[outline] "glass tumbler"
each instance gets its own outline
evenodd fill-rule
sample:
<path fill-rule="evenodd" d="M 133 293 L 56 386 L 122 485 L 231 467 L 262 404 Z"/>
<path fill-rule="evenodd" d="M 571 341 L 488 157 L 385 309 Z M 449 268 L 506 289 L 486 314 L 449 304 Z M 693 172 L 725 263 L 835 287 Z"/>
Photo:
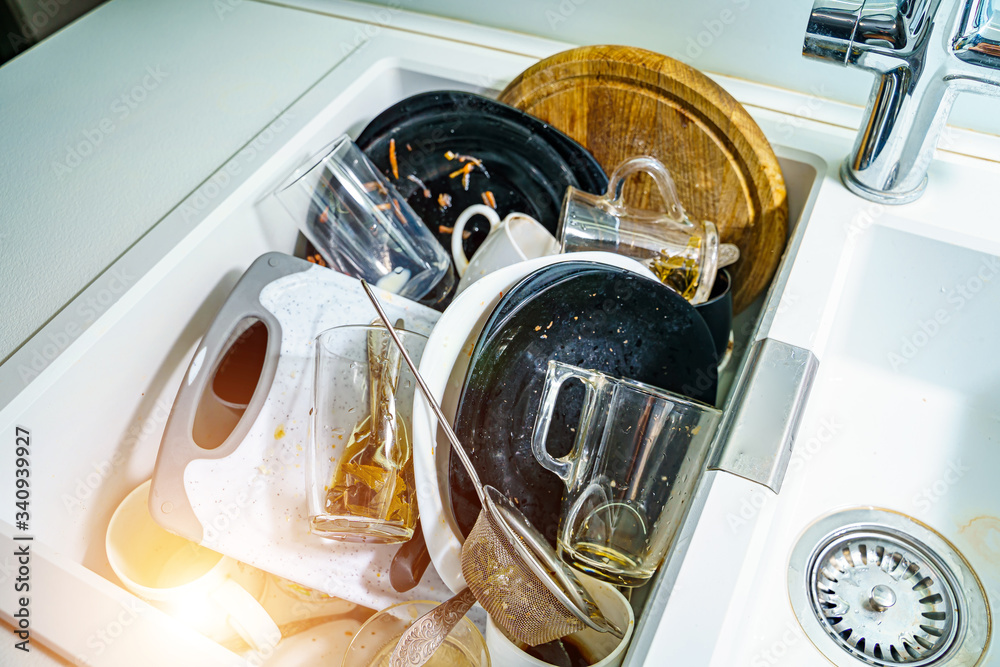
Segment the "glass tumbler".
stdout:
<path fill-rule="evenodd" d="M 341 667 L 389 667 L 391 655 L 403 632 L 416 620 L 424 614 L 438 606 L 438 602 L 421 601 L 399 603 L 376 613 L 360 628 L 350 643 Z M 491 667 L 491 659 L 483 636 L 467 617 L 461 619 L 426 663 L 426 667 Z"/>
<path fill-rule="evenodd" d="M 562 252 L 605 251 L 628 256 L 645 264 L 661 281 L 693 304 L 699 304 L 707 300 L 712 290 L 718 269 L 739 260 L 739 249 L 733 244 L 720 244 L 715 225 L 707 221 L 699 223 L 690 220 L 679 200 L 673 180 L 665 166 L 653 157 L 641 156 L 627 159 L 615 169 L 610 178 L 607 194 L 597 196 L 572 187 L 567 188 L 563 201 L 557 236 Z M 631 208 L 624 205 L 623 188 L 628 177 L 643 171 L 653 178 L 666 205 L 666 211 L 651 211 Z"/>
<path fill-rule="evenodd" d="M 412 299 L 436 304 L 449 294 L 457 281 L 449 254 L 404 199 L 347 135 L 343 135 L 314 156 L 276 190 L 275 195 L 306 237 L 312 242 L 329 266 L 343 273 L 366 280 L 385 290 Z"/>
<path fill-rule="evenodd" d="M 566 562 L 593 576 L 616 585 L 632 587 L 644 584 L 660 565 L 680 525 L 704 465 L 721 412 L 715 408 L 651 386 L 550 360 L 532 438 L 532 452 L 540 464 L 560 477 L 566 485 L 557 540 L 559 553 Z M 546 450 L 546 439 L 560 389 L 566 381 L 575 378 L 584 384 L 585 396 L 574 444 L 567 456 L 555 459 Z"/>
<path fill-rule="evenodd" d="M 349 325 L 326 330 L 315 339 L 315 369 L 311 436 L 307 464 L 307 492 L 311 531 L 323 537 L 355 542 L 392 543 L 410 540 L 418 517 L 411 444 L 412 410 L 416 382 L 388 333 L 383 326 Z M 407 351 L 415 361 L 420 359 L 427 337 L 402 330 L 397 322 L 396 329 Z"/>

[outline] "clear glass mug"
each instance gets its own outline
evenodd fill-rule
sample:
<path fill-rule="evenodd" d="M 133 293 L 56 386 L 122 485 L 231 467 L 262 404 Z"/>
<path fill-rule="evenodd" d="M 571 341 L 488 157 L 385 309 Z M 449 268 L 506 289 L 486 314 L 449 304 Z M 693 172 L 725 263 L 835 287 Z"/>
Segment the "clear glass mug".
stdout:
<path fill-rule="evenodd" d="M 347 135 L 343 135 L 311 158 L 275 191 L 275 196 L 330 267 L 348 275 L 364 279 L 381 288 L 408 298 L 434 304 L 444 299 L 454 287 L 456 279 L 449 255 L 406 201 Z"/>
<path fill-rule="evenodd" d="M 412 407 L 416 382 L 384 326 L 349 325 L 326 330 L 316 338 L 312 428 L 307 461 L 307 498 L 311 531 L 323 537 L 353 542 L 392 543 L 408 541 L 413 534 L 418 514 L 412 456 Z M 411 358 L 418 362 L 427 340 L 424 335 L 400 330 L 398 323 L 395 328 Z"/>
<path fill-rule="evenodd" d="M 540 464 L 560 477 L 566 486 L 558 536 L 558 552 L 566 562 L 593 576 L 619 586 L 639 586 L 646 582 L 660 565 L 678 529 L 705 462 L 721 412 L 710 406 L 651 386 L 550 360 L 532 438 L 532 452 Z M 574 378 L 582 382 L 586 392 L 573 448 L 565 457 L 555 458 L 547 452 L 546 439 L 562 384 Z"/>
<path fill-rule="evenodd" d="M 624 255 L 638 260 L 650 268 L 659 279 L 693 304 L 703 303 L 711 293 L 717 270 L 738 260 L 740 252 L 734 244 L 720 244 L 715 225 L 708 221 L 697 223 L 689 219 L 678 197 L 673 180 L 664 165 L 653 157 L 641 156 L 623 161 L 612 173 L 606 194 L 597 196 L 569 186 L 563 200 L 558 231 L 561 252 L 604 251 Z M 662 212 L 634 209 L 626 206 L 623 199 L 624 184 L 629 177 L 640 172 L 649 174 L 657 186 L 667 209 Z"/>

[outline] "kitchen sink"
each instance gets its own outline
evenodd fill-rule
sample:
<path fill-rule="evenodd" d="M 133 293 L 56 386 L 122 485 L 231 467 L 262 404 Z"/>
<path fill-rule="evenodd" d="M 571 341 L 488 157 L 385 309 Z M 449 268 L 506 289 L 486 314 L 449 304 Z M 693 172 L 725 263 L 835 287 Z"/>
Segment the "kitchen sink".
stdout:
<path fill-rule="evenodd" d="M 762 549 L 745 607 L 757 611 L 744 617 L 732 646 L 747 645 L 762 664 L 826 665 L 807 630 L 817 621 L 807 616 L 798 623 L 788 600 L 798 584 L 788 580 L 789 557 L 799 537 L 811 524 L 837 511 L 872 506 L 909 516 L 943 536 L 971 566 L 994 614 L 1000 606 L 1000 498 L 993 484 L 1000 461 L 1000 410 L 995 399 L 1000 381 L 1000 359 L 995 350 L 1000 326 L 1000 257 L 943 234 L 935 238 L 912 232 L 919 224 L 889 215 L 857 237 L 826 348 L 803 419 L 781 497 L 769 527 L 761 532 Z M 992 646 L 981 664 L 994 664 L 999 650 Z M 980 613 L 969 620 L 988 625 L 989 619 Z M 718 655 L 714 664 L 735 664 Z M 835 664 L 864 664 L 853 659 Z"/>
<path fill-rule="evenodd" d="M 138 654 L 149 664 L 239 664 L 239 656 L 193 632 L 120 588 L 105 555 L 104 534 L 113 510 L 129 491 L 150 477 L 165 422 L 195 347 L 238 278 L 254 259 L 267 251 L 295 252 L 303 243 L 296 229 L 267 197 L 282 177 L 307 156 L 345 131 L 354 135 L 381 110 L 402 98 L 431 89 L 456 89 L 491 94 L 535 60 L 529 57 L 406 34 L 384 34 L 364 44 L 311 88 L 173 210 L 0 368 L 2 385 L 19 389 L 0 398 L 0 425 L 4 433 L 27 429 L 32 443 L 32 513 L 34 600 L 33 636 L 73 663 L 101 665 L 133 664 Z M 794 457 L 782 496 L 822 488 L 824 498 L 880 504 L 913 514 L 952 537 L 996 596 L 1000 573 L 997 569 L 998 509 L 988 481 L 1000 460 L 994 441 L 1000 425 L 989 404 L 998 362 L 987 346 L 1000 314 L 988 283 L 960 307 L 949 290 L 967 282 L 987 255 L 892 229 L 868 235 L 859 246 L 846 283 L 842 309 L 800 430 L 809 433 L 833 419 L 835 444 L 826 445 L 801 466 Z M 827 166 L 823 159 L 794 147 L 775 146 L 789 191 L 789 250 L 770 291 L 736 319 L 734 357 L 720 383 L 720 405 L 734 400 L 748 350 L 772 332 Z M 626 664 L 645 662 L 700 514 L 721 471 L 708 475 L 680 540 L 655 581 L 632 598 L 639 615 L 638 634 Z M 823 513 L 824 503 L 787 504 L 789 525 L 797 529 Z M 959 501 L 935 496 L 936 482 L 950 471 L 961 475 Z M 0 524 L 5 553 L 13 554 L 14 514 L 8 503 Z M 924 497 L 900 504 L 898 478 Z M 9 623 L 14 612 L 13 599 L 4 595 L 0 612 Z M 852 482 L 825 482 L 830 469 L 842 470 Z M 0 475 L 13 479 L 12 456 L 0 461 Z M 936 447 L 912 457 L 911 447 L 931 439 Z M 931 293 L 941 302 L 928 312 L 925 294 Z M 902 355 L 897 368 L 887 361 L 889 352 Z M 8 555 L 0 565 L 9 573 L 14 559 Z M 911 341 L 916 353 L 899 348 L 902 340 Z M 116 626 L 121 639 L 105 640 Z M 938 307 L 951 319 L 937 318 Z"/>

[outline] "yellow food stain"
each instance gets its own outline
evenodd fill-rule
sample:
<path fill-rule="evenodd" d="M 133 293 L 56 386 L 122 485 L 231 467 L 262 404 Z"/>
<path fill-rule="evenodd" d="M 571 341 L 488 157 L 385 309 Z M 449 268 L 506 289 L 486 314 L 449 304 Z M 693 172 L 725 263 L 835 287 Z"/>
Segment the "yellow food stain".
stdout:
<path fill-rule="evenodd" d="M 303 448 L 301 444 L 297 444 L 296 446 L 296 450 L 300 452 L 303 451 Z"/>
<path fill-rule="evenodd" d="M 976 550 L 985 558 L 995 562 L 1000 556 L 1000 518 L 992 516 L 984 515 L 975 518 L 959 528 L 959 532 L 965 536 Z"/>
<path fill-rule="evenodd" d="M 284 427 L 284 425 L 279 425 L 275 430 L 274 435 L 275 439 L 282 439 L 286 434 Z"/>
<path fill-rule="evenodd" d="M 696 435 L 700 430 L 701 428 L 700 424 L 699 426 L 697 426 L 692 429 L 691 430 L 692 435 Z"/>

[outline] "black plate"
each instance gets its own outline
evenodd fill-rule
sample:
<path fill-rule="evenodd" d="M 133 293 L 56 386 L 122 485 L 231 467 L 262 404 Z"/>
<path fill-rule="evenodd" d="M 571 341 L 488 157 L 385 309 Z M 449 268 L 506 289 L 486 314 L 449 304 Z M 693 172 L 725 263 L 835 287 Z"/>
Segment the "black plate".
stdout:
<path fill-rule="evenodd" d="M 458 91 L 438 91 L 413 96 L 386 109 L 363 130 L 356 143 L 402 194 L 446 248 L 450 249 L 451 235 L 439 232 L 439 226 L 453 227 L 458 215 L 470 205 L 484 203 L 483 192 L 492 191 L 500 218 L 514 211 L 528 213 L 555 235 L 563 195 L 568 185 L 595 193 L 605 192 L 608 179 L 600 165 L 585 148 L 549 125 L 519 110 L 482 96 Z M 470 176 L 468 190 L 463 189 L 462 176 L 448 177 L 464 165 L 457 159 L 448 160 L 444 154 L 449 151 L 478 158 L 486 169 L 475 169 Z M 480 216 L 475 216 L 466 228 L 471 233 L 464 246 L 467 255 L 471 255 L 489 231 L 488 223 Z M 395 140 L 399 179 L 393 177 L 389 156 L 390 142 Z M 444 193 L 452 197 L 450 208 L 442 210 L 437 201 L 438 195 Z M 419 178 L 432 194 L 430 198 L 425 197 L 421 186 L 407 178 L 411 175 Z"/>
<path fill-rule="evenodd" d="M 628 271 L 590 262 L 566 262 L 546 267 L 525 278 L 499 301 L 475 346 L 457 412 L 455 428 L 484 484 L 491 484 L 508 495 L 554 546 L 564 485 L 556 476 L 540 467 L 531 452 L 530 440 L 549 358 L 633 379 L 714 405 L 717 386 L 717 359 L 711 334 L 695 308 L 664 285 Z M 550 453 L 557 456 L 570 450 L 583 399 L 582 385 L 572 381 L 562 390 L 548 439 Z M 453 512 L 463 534 L 467 536 L 481 508 L 458 457 L 451 455 L 449 476 Z"/>

